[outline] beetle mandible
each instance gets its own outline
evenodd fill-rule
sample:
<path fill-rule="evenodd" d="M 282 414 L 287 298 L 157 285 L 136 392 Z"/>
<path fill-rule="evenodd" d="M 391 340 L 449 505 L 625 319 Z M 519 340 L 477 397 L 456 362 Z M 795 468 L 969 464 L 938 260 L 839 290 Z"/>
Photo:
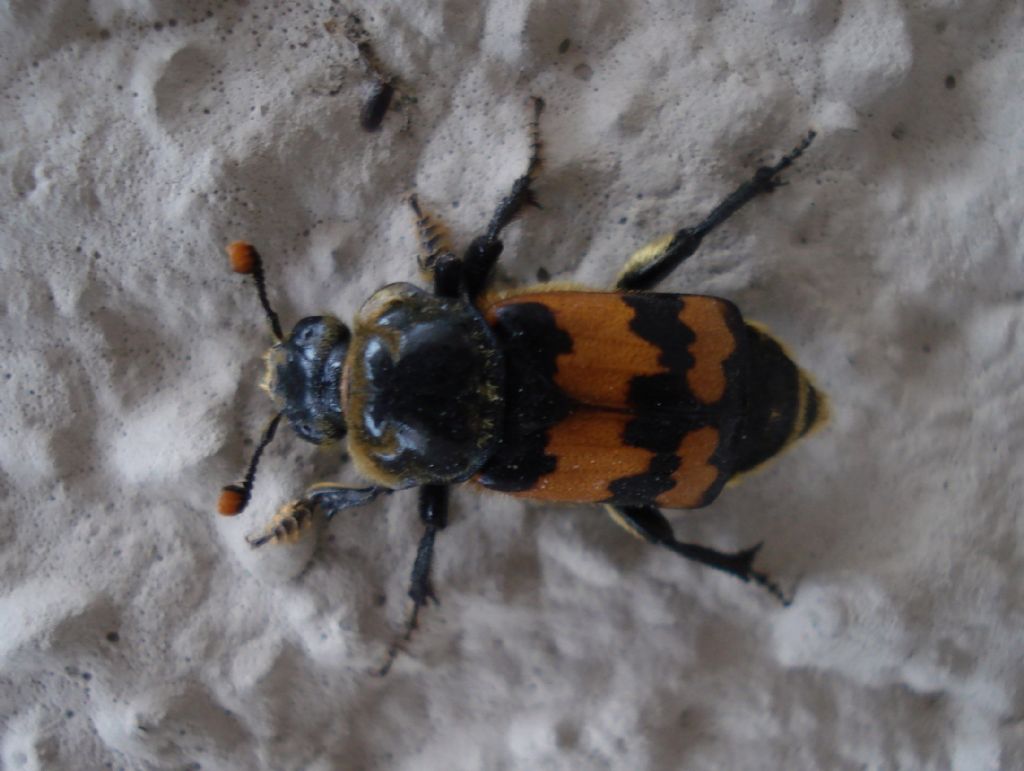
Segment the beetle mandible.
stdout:
<path fill-rule="evenodd" d="M 712 503 L 727 482 L 759 466 L 827 420 L 827 399 L 766 328 L 744 320 L 736 306 L 720 297 L 649 292 L 696 251 L 705 237 L 751 200 L 780 186 L 779 176 L 810 146 L 814 131 L 773 165 L 760 167 L 699 222 L 646 245 L 627 260 L 611 291 L 570 290 L 545 284 L 502 292 L 490 291 L 489 278 L 502 250 L 501 233 L 526 206 L 537 205 L 532 186 L 542 165 L 539 122 L 544 101 L 533 98 L 528 168 L 500 201 L 487 227 L 458 258 L 448 245 L 443 226 L 410 197 L 421 242 L 420 268 L 432 283 L 432 292 L 404 282 L 387 285 L 371 296 L 357 313 L 352 330 L 334 316 L 303 317 L 286 337 L 268 300 L 261 257 L 249 243 L 235 242 L 227 249 L 234 271 L 252 276 L 276 341 L 267 352 L 263 386 L 279 410 L 256 447 L 243 482 L 222 489 L 219 513 L 236 516 L 249 503 L 259 459 L 284 417 L 302 439 L 323 446 L 346 438 L 349 454 L 368 487 L 319 482 L 280 510 L 251 545 L 295 540 L 319 511 L 326 519 L 395 491 L 417 487 L 423 532 L 414 562 L 409 593 L 412 603 L 403 638 L 408 640 L 427 601 L 435 598 L 430 579 L 435 537 L 446 526 L 449 486 L 467 481 L 524 499 L 599 504 L 628 532 L 692 560 L 762 586 L 786 603 L 776 583 L 752 566 L 760 545 L 733 553 L 678 541 L 661 509 L 698 508 Z M 398 650 L 398 642 L 389 651 L 386 673 Z"/>

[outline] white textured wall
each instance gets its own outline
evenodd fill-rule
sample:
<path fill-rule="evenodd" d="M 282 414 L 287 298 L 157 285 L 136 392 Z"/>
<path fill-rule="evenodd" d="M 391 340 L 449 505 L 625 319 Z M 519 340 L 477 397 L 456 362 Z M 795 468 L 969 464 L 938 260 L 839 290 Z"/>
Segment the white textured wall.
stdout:
<path fill-rule="evenodd" d="M 355 122 L 365 83 L 350 46 L 322 26 L 346 11 L 336 3 L 8 0 L 0 5 L 0 401 L 0 586 L 0 763 L 4 768 L 429 769 L 996 769 L 1024 765 L 1021 523 L 1024 96 L 1024 10 L 1019 0 L 659 2 L 390 2 L 362 11 L 382 57 L 410 86 L 419 102 L 369 136 Z M 256 386 L 266 331 L 251 287 L 227 270 L 222 244 L 244 236 L 264 251 L 273 298 L 287 323 L 324 309 L 348 318 L 378 285 L 414 278 L 415 239 L 402 195 L 413 187 L 466 244 L 526 160 L 525 98 L 543 95 L 547 163 L 537 191 L 545 207 L 509 229 L 504 269 L 527 281 L 543 266 L 554 275 L 606 286 L 632 248 L 694 219 L 759 164 L 788 149 L 812 125 L 820 136 L 785 187 L 739 214 L 665 288 L 721 294 L 775 328 L 834 399 L 832 426 L 700 514 L 675 518 L 680 534 L 727 550 L 765 539 L 761 565 L 798 594 L 787 610 L 761 592 L 630 540 L 595 510 L 533 506 L 468 490 L 455 494 L 452 526 L 438 542 L 436 585 L 442 600 L 386 680 L 370 676 L 402 621 L 407 577 L 419 531 L 411 492 L 340 518 L 315 544 L 250 553 L 242 537 L 313 479 L 334 477 L 336 461 L 285 435 L 267 454 L 253 507 L 235 521 L 213 513 L 218 487 L 237 478 L 270 407 Z"/>

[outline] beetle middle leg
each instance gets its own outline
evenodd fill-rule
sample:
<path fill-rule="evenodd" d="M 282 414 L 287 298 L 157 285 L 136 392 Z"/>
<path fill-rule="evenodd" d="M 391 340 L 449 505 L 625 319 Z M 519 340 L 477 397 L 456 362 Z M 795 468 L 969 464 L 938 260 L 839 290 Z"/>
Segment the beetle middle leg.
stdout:
<path fill-rule="evenodd" d="M 413 605 L 406 622 L 404 633 L 390 646 L 385 663 L 378 671 L 379 676 L 386 676 L 400 651 L 402 643 L 409 641 L 417 626 L 420 611 L 430 600 L 438 605 L 438 600 L 432 586 L 430 575 L 432 566 L 434 543 L 437 532 L 446 527 L 448 514 L 448 493 L 449 489 L 447 485 L 425 485 L 419 488 L 419 514 L 424 526 L 424 532 L 419 543 L 410 578 L 410 587 L 408 593 Z"/>
<path fill-rule="evenodd" d="M 752 177 L 743 183 L 727 196 L 696 226 L 682 228 L 675 233 L 661 238 L 639 249 L 628 259 L 615 284 L 615 289 L 630 290 L 648 290 L 653 288 L 683 262 L 695 253 L 706 236 L 758 195 L 770 192 L 782 184 L 778 177 L 781 172 L 793 164 L 809 146 L 816 135 L 814 131 L 810 131 L 796 147 L 775 164 L 758 168 Z"/>
<path fill-rule="evenodd" d="M 606 505 L 607 511 L 616 522 L 630 533 L 655 545 L 663 546 L 685 558 L 706 566 L 728 573 L 745 582 L 752 581 L 766 589 L 784 605 L 789 605 L 790 601 L 783 593 L 776 583 L 765 574 L 753 569 L 753 562 L 762 544 L 734 553 L 721 552 L 708 547 L 680 542 L 676 539 L 671 525 L 661 511 L 653 506 L 632 506 Z"/>
<path fill-rule="evenodd" d="M 475 238 L 463 255 L 465 287 L 470 300 L 475 300 L 486 284 L 491 271 L 502 251 L 503 245 L 500 239 L 501 231 L 528 205 L 540 208 L 531 185 L 542 167 L 542 146 L 539 123 L 540 116 L 544 108 L 544 101 L 538 97 L 531 97 L 533 115 L 529 125 L 530 141 L 530 156 L 525 173 L 515 180 L 509 193 L 501 199 L 484 233 Z"/>

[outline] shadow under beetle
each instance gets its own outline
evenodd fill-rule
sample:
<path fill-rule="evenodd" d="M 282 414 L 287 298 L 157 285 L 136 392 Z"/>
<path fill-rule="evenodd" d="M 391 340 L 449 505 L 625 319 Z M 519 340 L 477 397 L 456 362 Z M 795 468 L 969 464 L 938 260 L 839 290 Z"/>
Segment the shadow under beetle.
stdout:
<path fill-rule="evenodd" d="M 764 463 L 827 420 L 827 400 L 764 327 L 745 321 L 731 302 L 711 296 L 656 293 L 648 291 L 696 252 L 703 238 L 756 196 L 780 186 L 779 176 L 812 143 L 813 132 L 774 165 L 761 167 L 699 222 L 641 248 L 627 260 L 612 291 L 589 291 L 544 284 L 502 292 L 488 291 L 488 280 L 503 248 L 500 234 L 525 206 L 537 205 L 531 186 L 542 165 L 539 120 L 544 102 L 533 99 L 530 163 L 497 207 L 487 227 L 458 258 L 447 245 L 444 228 L 411 198 L 421 242 L 420 268 L 433 284 L 430 292 L 407 283 L 390 284 L 377 291 L 359 310 L 352 330 L 333 316 L 304 317 L 286 337 L 267 297 L 261 258 L 251 245 L 237 241 L 227 248 L 234 271 L 252 275 L 276 341 L 267 352 L 263 385 L 278 409 L 255 451 L 242 484 L 224 487 L 218 509 L 224 515 L 240 514 L 249 501 L 260 456 L 284 417 L 302 439 L 320 445 L 345 440 L 356 468 L 371 484 L 363 488 L 320 482 L 281 509 L 251 544 L 295 540 L 319 511 L 326 519 L 394 491 L 417 487 L 424 531 L 413 565 L 409 595 L 413 603 L 402 640 L 409 640 L 421 608 L 434 596 L 430 576 L 435 535 L 447 525 L 448 486 L 466 481 L 526 499 L 599 504 L 629 532 L 696 562 L 758 584 L 786 603 L 776 584 L 752 566 L 760 545 L 731 554 L 677 540 L 660 508 L 697 508 L 712 503 L 726 483 Z M 395 642 L 380 673 L 386 673 L 400 648 Z"/>

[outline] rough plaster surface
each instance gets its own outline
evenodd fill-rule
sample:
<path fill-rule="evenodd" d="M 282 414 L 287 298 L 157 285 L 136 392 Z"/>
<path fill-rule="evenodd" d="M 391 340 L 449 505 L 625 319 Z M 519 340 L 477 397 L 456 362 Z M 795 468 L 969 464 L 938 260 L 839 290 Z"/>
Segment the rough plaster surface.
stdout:
<path fill-rule="evenodd" d="M 0 626 L 0 763 L 4 768 L 433 769 L 1012 769 L 1024 765 L 1022 484 L 1022 219 L 1024 8 L 1018 0 L 791 0 L 652 2 L 327 3 L 11 0 L 0 4 L 0 257 L 2 264 Z M 223 243 L 244 236 L 265 253 L 273 298 L 286 323 L 324 309 L 347 318 L 378 285 L 414 278 L 415 240 L 403 195 L 414 188 L 466 244 L 526 160 L 525 100 L 545 96 L 546 167 L 537 188 L 544 207 L 508 230 L 505 276 L 530 281 L 542 266 L 555 277 L 606 286 L 632 248 L 694 219 L 741 179 L 815 126 L 820 137 L 782 189 L 735 216 L 665 288 L 723 295 L 772 326 L 833 397 L 832 426 L 702 512 L 674 517 L 684 537 L 730 549 L 766 540 L 760 564 L 798 592 L 787 610 L 757 590 L 631 540 L 590 507 L 558 509 L 462 490 L 437 553 L 435 582 L 442 599 L 387 679 L 370 676 L 402 622 L 407 577 L 419 530 L 410 492 L 352 513 L 300 546 L 251 552 L 242 538 L 312 480 L 337 476 L 338 457 L 280 438 L 266 456 L 253 507 L 234 521 L 213 514 L 218 487 L 236 479 L 271 408 L 256 386 L 266 331 L 252 289 L 226 269 Z M 369 135 L 355 121 L 367 85 L 350 44 L 323 24 L 360 9 L 382 57 L 418 100 Z"/>

